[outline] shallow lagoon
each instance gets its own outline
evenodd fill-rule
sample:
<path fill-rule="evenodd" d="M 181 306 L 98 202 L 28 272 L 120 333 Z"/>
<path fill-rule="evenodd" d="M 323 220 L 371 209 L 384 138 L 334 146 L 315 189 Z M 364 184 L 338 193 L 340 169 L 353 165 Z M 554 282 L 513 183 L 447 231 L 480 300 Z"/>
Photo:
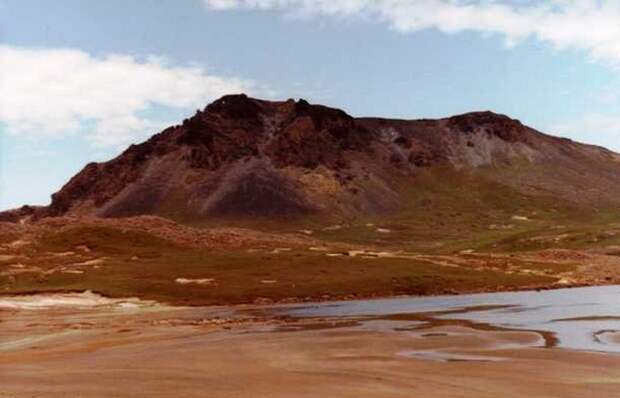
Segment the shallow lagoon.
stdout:
<path fill-rule="evenodd" d="M 373 318 L 412 314 L 426 314 L 435 319 L 440 320 L 450 319 L 468 321 L 504 329 L 541 331 L 556 337 L 555 346 L 568 349 L 607 352 L 620 352 L 620 286 L 603 286 L 554 290 L 475 294 L 469 295 L 383 299 L 366 300 L 285 307 L 278 310 L 294 317 L 363 318 Z"/>

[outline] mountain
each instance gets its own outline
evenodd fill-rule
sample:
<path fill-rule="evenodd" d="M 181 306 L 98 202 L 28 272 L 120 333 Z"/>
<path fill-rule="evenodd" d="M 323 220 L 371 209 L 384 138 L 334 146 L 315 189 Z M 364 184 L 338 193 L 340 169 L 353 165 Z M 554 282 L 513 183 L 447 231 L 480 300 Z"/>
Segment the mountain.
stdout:
<path fill-rule="evenodd" d="M 341 110 L 310 104 L 304 100 L 270 101 L 255 99 L 242 94 L 223 96 L 179 125 L 170 127 L 141 144 L 131 146 L 116 158 L 107 162 L 89 164 L 54 195 L 49 206 L 40 208 L 28 207 L 0 214 L 0 219 L 16 221 L 32 215 L 36 218 L 67 215 L 113 217 L 157 214 L 190 224 L 218 220 L 280 219 L 285 220 L 328 217 L 344 219 L 411 213 L 412 204 L 420 205 L 422 197 L 427 199 L 426 208 L 451 196 L 457 202 L 471 200 L 482 209 L 500 207 L 514 198 L 543 198 L 568 206 L 584 208 L 608 208 L 620 204 L 620 155 L 605 149 L 543 134 L 509 117 L 489 112 L 477 112 L 435 120 L 399 120 L 375 118 L 354 118 Z M 491 193 L 482 197 L 468 198 L 467 189 L 480 192 L 482 183 Z M 464 190 L 456 195 L 454 189 Z"/>
<path fill-rule="evenodd" d="M 141 144 L 131 146 L 112 161 L 89 164 L 54 195 L 50 206 L 20 208 L 0 214 L 0 289 L 6 294 L 92 290 L 110 297 L 136 297 L 181 305 L 287 302 L 545 288 L 620 283 L 620 156 L 609 150 L 543 134 L 511 118 L 490 112 L 477 112 L 436 120 L 395 120 L 375 118 L 354 118 L 342 111 L 304 101 L 265 101 L 234 94 L 217 100 L 179 125 L 170 127 Z"/>

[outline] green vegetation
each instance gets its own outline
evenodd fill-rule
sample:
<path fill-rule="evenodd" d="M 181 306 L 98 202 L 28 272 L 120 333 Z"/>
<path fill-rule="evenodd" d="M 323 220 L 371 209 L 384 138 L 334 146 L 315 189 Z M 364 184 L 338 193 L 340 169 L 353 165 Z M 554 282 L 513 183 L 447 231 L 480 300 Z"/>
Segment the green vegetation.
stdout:
<path fill-rule="evenodd" d="M 101 227 L 79 227 L 49 234 L 23 250 L 22 255 L 27 258 L 26 265 L 40 267 L 42 272 L 21 273 L 9 283 L 9 276 L 1 277 L 0 282 L 6 292 L 36 292 L 91 289 L 106 295 L 122 297 L 133 296 L 176 304 L 197 305 L 253 302 L 260 297 L 276 301 L 292 298 L 306 299 L 382 296 L 405 294 L 436 294 L 450 292 L 480 291 L 500 287 L 507 289 L 550 283 L 554 278 L 544 276 L 511 274 L 498 271 L 442 266 L 419 260 L 386 258 L 328 257 L 325 253 L 299 249 L 274 253 L 270 248 L 256 253 L 248 248 L 235 251 L 213 251 L 184 248 L 145 233 Z M 208 284 L 181 284 L 176 282 L 176 278 L 195 279 L 214 279 Z M 85 259 L 103 259 L 100 263 L 83 264 Z M 65 273 L 78 268 L 84 273 Z M 86 246 L 89 252 L 79 254 Z M 52 253 L 66 253 L 61 256 Z"/>
<path fill-rule="evenodd" d="M 402 191 L 403 203 L 401 210 L 393 214 L 338 221 L 339 228 L 325 228 L 326 223 L 322 220 L 307 223 L 304 227 L 315 231 L 313 236 L 330 242 L 343 242 L 430 254 L 446 254 L 469 250 L 490 252 L 523 251 L 551 248 L 581 248 L 606 245 L 620 244 L 620 209 L 603 210 L 579 206 L 557 198 L 540 195 L 527 195 L 485 177 L 484 172 L 459 172 L 435 169 L 432 173 L 421 173 Z M 390 232 L 379 233 L 379 228 Z"/>
<path fill-rule="evenodd" d="M 497 181 L 502 171 L 495 168 L 462 171 L 437 168 L 420 171 L 416 176 L 395 178 L 395 185 L 400 186 L 401 206 L 396 212 L 368 216 L 322 215 L 300 216 L 292 219 L 262 218 L 194 220 L 182 217 L 171 210 L 181 206 L 171 205 L 165 214 L 182 223 L 198 227 L 234 226 L 278 233 L 294 233 L 303 230 L 312 232 L 311 237 L 333 244 L 343 243 L 428 254 L 451 254 L 466 250 L 490 252 L 512 252 L 556 248 L 581 248 L 620 244 L 616 231 L 620 229 L 620 208 L 599 209 L 578 204 L 539 192 L 535 194 L 527 194 Z M 520 165 L 506 167 L 504 178 L 518 178 Z M 553 170 L 545 170 L 550 176 Z"/>
<path fill-rule="evenodd" d="M 399 249 L 423 253 L 452 253 L 469 249 L 489 251 L 510 250 L 511 240 L 517 241 L 537 236 L 544 232 L 561 234 L 563 228 L 573 225 L 576 229 L 585 224 L 603 228 L 612 220 L 620 221 L 620 212 L 602 217 L 601 213 L 591 209 L 585 209 L 555 198 L 522 194 L 504 185 L 486 178 L 483 173 L 479 173 L 433 170 L 432 173 L 421 173 L 402 189 L 403 204 L 400 210 L 392 214 L 335 221 L 339 228 L 327 228 L 324 220 L 307 221 L 304 227 L 315 231 L 314 236 L 332 242 L 345 242 Z M 520 242 L 513 250 L 522 250 Z M 377 232 L 380 227 L 385 233 Z M 551 242 L 546 247 L 554 247 Z"/>

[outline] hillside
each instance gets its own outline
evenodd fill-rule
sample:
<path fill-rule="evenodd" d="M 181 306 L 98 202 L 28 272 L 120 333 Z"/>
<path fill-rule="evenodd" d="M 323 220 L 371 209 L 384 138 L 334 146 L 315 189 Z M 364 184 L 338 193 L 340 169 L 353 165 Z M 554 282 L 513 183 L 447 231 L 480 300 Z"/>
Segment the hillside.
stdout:
<path fill-rule="evenodd" d="M 5 293 L 94 290 L 113 297 L 135 296 L 179 304 L 208 304 L 341 299 L 409 294 L 458 293 L 620 283 L 620 156 L 609 150 L 543 134 L 511 118 L 489 112 L 477 112 L 436 120 L 398 120 L 351 117 L 342 111 L 301 101 L 272 102 L 235 95 L 221 98 L 179 125 L 170 127 L 141 144 L 132 146 L 110 162 L 89 164 L 54 195 L 50 207 L 24 207 L 0 214 L 0 288 Z"/>

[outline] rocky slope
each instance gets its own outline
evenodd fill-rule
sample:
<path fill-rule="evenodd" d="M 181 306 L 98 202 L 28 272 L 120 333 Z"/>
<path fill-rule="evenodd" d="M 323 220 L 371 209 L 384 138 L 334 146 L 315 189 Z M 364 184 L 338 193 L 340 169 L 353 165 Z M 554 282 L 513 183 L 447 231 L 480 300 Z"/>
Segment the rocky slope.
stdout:
<path fill-rule="evenodd" d="M 363 215 L 392 213 L 406 207 L 411 198 L 403 193 L 414 184 L 419 173 L 447 170 L 463 173 L 478 173 L 486 178 L 523 194 L 549 196 L 584 206 L 605 207 L 620 203 L 620 156 L 608 150 L 542 134 L 508 117 L 490 112 L 478 112 L 436 120 L 396 120 L 372 118 L 354 118 L 340 110 L 293 100 L 278 102 L 254 99 L 243 95 L 230 95 L 217 100 L 179 125 L 170 127 L 140 145 L 133 145 L 116 158 L 108 162 L 89 164 L 52 197 L 51 205 L 43 208 L 26 207 L 10 212 L 0 213 L 0 219 L 14 221 L 26 218 L 71 215 L 119 217 L 147 214 L 165 216 L 181 221 L 267 217 L 274 219 L 328 214 L 352 217 Z"/>

